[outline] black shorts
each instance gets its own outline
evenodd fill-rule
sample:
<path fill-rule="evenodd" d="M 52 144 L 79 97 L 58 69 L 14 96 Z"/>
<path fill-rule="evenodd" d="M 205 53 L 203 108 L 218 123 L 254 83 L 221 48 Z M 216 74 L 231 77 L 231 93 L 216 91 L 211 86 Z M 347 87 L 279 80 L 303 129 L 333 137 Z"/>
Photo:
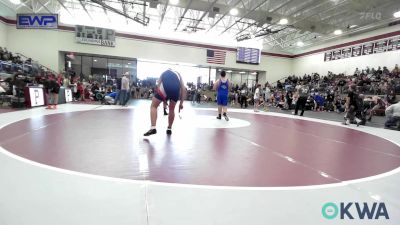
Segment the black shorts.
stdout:
<path fill-rule="evenodd" d="M 58 86 L 54 86 L 51 90 L 50 88 L 50 93 L 58 94 L 60 89 L 61 88 L 57 85 Z"/>

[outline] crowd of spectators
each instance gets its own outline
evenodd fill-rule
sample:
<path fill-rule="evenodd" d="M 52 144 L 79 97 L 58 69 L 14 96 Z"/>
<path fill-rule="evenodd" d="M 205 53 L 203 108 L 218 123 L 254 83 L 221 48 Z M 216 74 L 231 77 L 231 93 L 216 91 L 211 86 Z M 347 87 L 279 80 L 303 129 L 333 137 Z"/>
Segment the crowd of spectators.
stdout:
<path fill-rule="evenodd" d="M 397 102 L 396 95 L 400 95 L 400 69 L 397 64 L 391 69 L 385 67 L 356 69 L 352 75 L 336 74 L 329 72 L 324 76 L 317 73 L 307 74 L 300 76 L 291 75 L 272 84 L 267 83 L 259 88 L 260 104 L 271 107 L 277 107 L 283 110 L 294 110 L 299 100 L 304 102 L 305 110 L 322 111 L 332 111 L 340 113 L 345 112 L 348 93 L 350 89 L 360 98 L 363 124 L 370 121 L 374 115 L 384 115 L 387 108 Z M 91 100 L 104 102 L 106 96 L 119 100 L 119 90 L 118 86 L 121 82 L 121 78 L 116 78 L 97 80 L 89 75 L 89 79 L 85 80 L 82 75 L 78 76 L 72 71 L 57 73 L 39 65 L 31 59 L 11 52 L 6 49 L 0 47 L 0 73 L 10 74 L 13 76 L 3 77 L 0 81 L 0 94 L 23 97 L 23 88 L 29 85 L 43 85 L 45 90 L 49 89 L 48 84 L 55 83 L 60 87 L 71 88 L 73 95 L 73 101 L 82 101 Z M 237 105 L 244 109 L 254 104 L 254 95 L 255 87 L 250 87 L 245 83 L 241 85 L 231 83 L 229 97 L 230 105 Z M 147 99 L 153 96 L 156 85 L 156 79 L 150 79 L 130 81 L 127 98 L 143 98 Z M 208 101 L 215 101 L 215 96 L 211 90 L 212 84 L 188 84 L 188 100 L 195 102 Z M 299 93 L 300 87 L 302 91 Z"/>
<path fill-rule="evenodd" d="M 292 75 L 278 81 L 272 85 L 267 83 L 264 87 L 263 94 L 265 101 L 268 105 L 288 110 L 294 109 L 300 96 L 299 89 L 301 88 L 302 93 L 305 89 L 306 94 L 303 93 L 305 100 L 305 109 L 316 111 L 334 111 L 340 113 L 345 112 L 346 106 L 346 102 L 350 89 L 356 95 L 360 105 L 358 115 L 364 125 L 367 121 L 371 121 L 374 115 L 385 115 L 385 110 L 391 105 L 395 104 L 398 100 L 395 96 L 400 94 L 400 69 L 397 64 L 390 70 L 386 67 L 370 68 L 368 67 L 361 70 L 357 68 L 352 75 L 346 76 L 343 74 L 335 74 L 330 72 L 325 76 L 316 73 L 299 76 Z M 243 97 L 239 96 L 239 99 Z"/>
<path fill-rule="evenodd" d="M 40 67 L 38 63 L 34 61 L 30 58 L 24 57 L 23 55 L 19 54 L 14 54 L 5 48 L 0 47 L 0 71 L 2 71 L 8 73 L 13 73 L 19 71 L 25 74 L 35 75 L 39 74 L 42 70 L 47 70 L 46 68 Z"/>

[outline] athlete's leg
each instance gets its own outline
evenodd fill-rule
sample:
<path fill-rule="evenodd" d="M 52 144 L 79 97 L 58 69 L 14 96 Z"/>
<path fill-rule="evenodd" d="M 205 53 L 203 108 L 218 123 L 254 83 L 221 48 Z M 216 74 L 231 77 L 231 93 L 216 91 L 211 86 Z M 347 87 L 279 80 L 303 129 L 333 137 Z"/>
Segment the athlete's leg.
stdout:
<path fill-rule="evenodd" d="M 150 108 L 151 126 L 150 130 L 145 133 L 144 136 L 148 136 L 157 133 L 156 128 L 157 113 L 157 109 L 159 105 L 161 102 L 162 101 L 154 97 L 152 99 L 152 103 Z"/>
<path fill-rule="evenodd" d="M 151 111 L 151 126 L 154 127 L 156 126 L 157 114 L 157 109 L 159 105 L 161 102 L 160 100 L 154 97 L 152 98 Z"/>
<path fill-rule="evenodd" d="M 171 100 L 169 104 L 169 108 L 168 123 L 168 129 L 171 129 L 174 121 L 175 115 L 174 111 L 176 104 L 176 102 L 172 100 Z"/>

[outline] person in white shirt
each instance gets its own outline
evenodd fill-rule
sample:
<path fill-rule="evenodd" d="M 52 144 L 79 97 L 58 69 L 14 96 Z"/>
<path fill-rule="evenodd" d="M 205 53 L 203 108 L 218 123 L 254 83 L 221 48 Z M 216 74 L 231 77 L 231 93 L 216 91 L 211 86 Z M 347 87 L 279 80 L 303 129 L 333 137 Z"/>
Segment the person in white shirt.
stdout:
<path fill-rule="evenodd" d="M 393 126 L 397 126 L 397 130 L 398 128 L 400 131 L 400 100 L 399 102 L 388 107 L 385 111 L 385 112 L 387 119 L 385 123 L 385 128 L 389 128 Z"/>
<path fill-rule="evenodd" d="M 121 80 L 121 91 L 119 97 L 120 105 L 125 106 L 129 99 L 128 91 L 130 90 L 129 85 L 129 80 L 127 76 L 130 75 L 126 72 L 123 76 Z"/>
<path fill-rule="evenodd" d="M 259 112 L 260 96 L 260 91 L 261 85 L 259 84 L 257 84 L 254 96 L 254 112 Z"/>

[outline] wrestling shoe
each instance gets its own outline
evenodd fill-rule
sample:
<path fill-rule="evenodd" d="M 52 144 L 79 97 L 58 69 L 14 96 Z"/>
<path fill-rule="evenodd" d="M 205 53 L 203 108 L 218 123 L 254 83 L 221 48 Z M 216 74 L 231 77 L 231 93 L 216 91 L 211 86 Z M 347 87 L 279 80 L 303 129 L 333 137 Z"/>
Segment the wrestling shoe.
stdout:
<path fill-rule="evenodd" d="M 156 129 L 151 129 L 145 133 L 144 136 L 149 136 L 157 133 Z"/>

